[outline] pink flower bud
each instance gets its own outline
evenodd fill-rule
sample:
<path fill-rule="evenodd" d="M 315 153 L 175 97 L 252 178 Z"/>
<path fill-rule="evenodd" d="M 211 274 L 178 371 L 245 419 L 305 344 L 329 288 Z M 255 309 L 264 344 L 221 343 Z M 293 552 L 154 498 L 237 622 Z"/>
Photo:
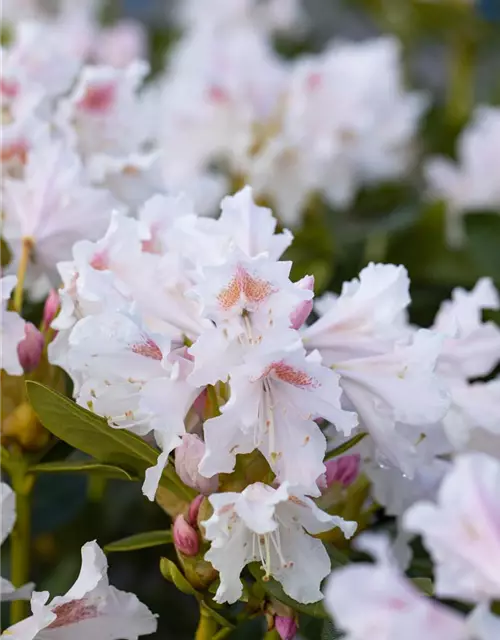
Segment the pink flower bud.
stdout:
<path fill-rule="evenodd" d="M 20 363 L 26 374 L 36 369 L 40 361 L 44 346 L 44 338 L 41 332 L 30 322 L 26 322 L 25 327 L 25 338 L 17 345 L 17 350 Z"/>
<path fill-rule="evenodd" d="M 198 517 L 198 513 L 200 508 L 201 502 L 203 501 L 204 497 L 201 493 L 191 502 L 189 507 L 188 514 L 188 521 L 192 526 L 196 526 Z"/>
<path fill-rule="evenodd" d="M 174 544 L 180 553 L 187 556 L 194 556 L 198 553 L 200 544 L 197 532 L 194 529 L 185 519 L 183 515 L 178 515 L 174 521 L 173 532 L 173 538 Z"/>
<path fill-rule="evenodd" d="M 311 312 L 313 307 L 313 302 L 312 299 L 301 302 L 290 314 L 290 321 L 292 329 L 299 329 L 304 324 Z M 314 276 L 306 276 L 294 284 L 300 289 L 314 291 Z"/>
<path fill-rule="evenodd" d="M 182 444 L 175 450 L 175 466 L 177 474 L 185 484 L 203 494 L 208 495 L 217 491 L 218 487 L 218 475 L 208 478 L 203 477 L 198 471 L 199 464 L 205 452 L 205 444 L 199 437 L 193 434 L 185 434 L 182 439 Z"/>
<path fill-rule="evenodd" d="M 58 311 L 60 304 L 60 299 L 58 291 L 54 289 L 51 289 L 47 298 L 45 302 L 43 314 L 43 327 L 48 328 L 51 324 L 55 317 Z"/>
<path fill-rule="evenodd" d="M 297 631 L 297 625 L 295 619 L 292 617 L 285 617 L 277 615 L 275 617 L 275 628 L 279 635 L 282 640 L 292 640 L 295 638 Z"/>
<path fill-rule="evenodd" d="M 359 473 L 360 463 L 360 454 L 349 454 L 329 460 L 325 464 L 326 470 L 325 474 L 321 477 L 320 488 L 325 489 L 329 487 L 335 482 L 339 483 L 346 487 L 353 483 L 356 479 Z"/>

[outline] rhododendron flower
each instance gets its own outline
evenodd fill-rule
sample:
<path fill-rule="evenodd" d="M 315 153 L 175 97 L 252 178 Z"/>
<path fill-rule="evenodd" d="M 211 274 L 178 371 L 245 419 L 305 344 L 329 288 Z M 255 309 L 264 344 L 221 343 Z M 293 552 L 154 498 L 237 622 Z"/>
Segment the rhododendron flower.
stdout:
<path fill-rule="evenodd" d="M 90 187 L 85 178 L 79 158 L 60 140 L 45 138 L 30 150 L 23 180 L 5 179 L 5 211 L 4 236 L 13 250 L 15 257 L 19 257 L 20 245 L 23 239 L 32 245 L 31 262 L 33 266 L 54 277 L 56 262 L 70 258 L 72 245 L 79 239 L 98 239 L 107 228 L 113 206 L 115 202 L 108 192 Z"/>
<path fill-rule="evenodd" d="M 83 69 L 78 82 L 71 95 L 60 104 L 59 117 L 62 125 L 74 141 L 80 151 L 85 158 L 98 154 L 106 154 L 118 156 L 131 154 L 140 150 L 148 138 L 149 134 L 147 119 L 142 117 L 144 106 L 138 94 L 138 89 L 148 71 L 148 64 L 136 60 L 123 70 L 107 66 L 88 66 Z"/>
<path fill-rule="evenodd" d="M 472 121 L 461 135 L 458 145 L 458 164 L 440 157 L 428 159 L 425 169 L 432 196 L 445 201 L 447 205 L 447 238 L 449 243 L 456 246 L 463 244 L 464 239 L 463 214 L 468 211 L 488 210 L 497 211 L 500 206 L 500 186 L 498 170 L 500 158 L 500 108 L 481 106 L 476 108 Z"/>
<path fill-rule="evenodd" d="M 0 279 L 1 297 L 1 322 L 0 326 L 1 338 L 1 368 L 11 375 L 23 375 L 23 369 L 19 359 L 18 346 L 25 338 L 25 322 L 21 316 L 15 312 L 6 310 L 8 301 L 18 279 L 14 276 L 6 276 Z"/>
<path fill-rule="evenodd" d="M 500 597 L 500 513 L 498 497 L 500 490 L 500 462 L 485 454 L 469 453 L 457 457 L 439 489 L 436 504 L 429 502 L 419 502 L 409 509 L 404 518 L 404 525 L 408 530 L 420 534 L 435 563 L 435 586 L 436 594 L 443 597 L 456 598 L 476 602 L 482 602 Z"/>
<path fill-rule="evenodd" d="M 13 640 L 87 640 L 91 637 L 95 640 L 136 640 L 141 636 L 155 633 L 157 626 L 156 618 L 144 604 L 133 594 L 118 590 L 108 583 L 106 557 L 95 541 L 85 543 L 82 549 L 82 564 L 79 576 L 74 584 L 65 595 L 55 597 L 48 603 L 50 595 L 47 591 L 33 593 L 31 600 L 32 615 L 7 629 L 1 636 Z"/>
<path fill-rule="evenodd" d="M 315 304 L 320 318 L 304 330 L 302 334 L 305 346 L 309 349 L 318 349 L 327 365 L 332 365 L 338 361 L 384 353 L 389 350 L 394 341 L 405 334 L 404 313 L 410 302 L 408 273 L 403 266 L 371 263 L 360 272 L 359 277 L 343 284 L 341 295 L 336 297 L 329 293 Z"/>
<path fill-rule="evenodd" d="M 338 627 L 345 632 L 345 640 L 394 640 L 400 637 L 409 640 L 473 640 L 467 631 L 465 622 L 460 614 L 437 603 L 418 591 L 400 572 L 390 552 L 388 538 L 371 534 L 365 534 L 356 540 L 358 549 L 374 555 L 376 564 L 358 563 L 334 570 L 325 588 L 325 605 L 335 620 Z"/>
<path fill-rule="evenodd" d="M 290 315 L 301 301 L 311 299 L 313 295 L 312 291 L 298 288 L 289 279 L 291 262 L 273 262 L 263 255 L 250 259 L 236 251 L 224 265 L 204 269 L 203 280 L 194 290 L 202 302 L 204 315 L 214 321 L 216 326 L 204 332 L 190 349 L 196 361 L 192 381 L 197 384 L 213 384 L 219 380 L 225 380 L 233 366 L 240 364 L 247 350 L 259 345 L 271 330 L 277 335 L 281 326 L 281 342 L 287 342 L 287 331 L 290 327 Z M 298 334 L 294 339 L 299 340 Z"/>
<path fill-rule="evenodd" d="M 153 500 L 163 469 L 167 463 L 170 452 L 181 443 L 181 437 L 185 433 L 184 418 L 200 391 L 186 380 L 192 368 L 192 362 L 186 357 L 185 350 L 170 351 L 170 342 L 167 338 L 147 331 L 137 319 L 125 313 L 108 312 L 100 315 L 86 317 L 76 324 L 69 337 L 69 368 L 84 373 L 85 383 L 79 391 L 79 402 L 90 406 L 97 413 L 106 417 L 111 426 L 117 428 L 128 428 L 141 435 L 145 435 L 152 431 L 161 450 L 157 465 L 147 470 L 143 490 L 149 499 Z"/>
<path fill-rule="evenodd" d="M 492 321 L 482 322 L 482 311 L 486 309 L 496 310 L 500 308 L 500 297 L 490 278 L 480 278 L 470 293 L 458 287 L 452 291 L 452 299 L 443 302 L 437 314 L 432 328 L 446 336 L 438 362 L 438 372 L 444 376 L 453 379 L 475 378 L 489 374 L 500 360 L 500 328 Z"/>
<path fill-rule="evenodd" d="M 333 368 L 340 377 L 340 385 L 349 403 L 358 413 L 361 425 L 368 430 L 381 454 L 411 477 L 415 469 L 416 459 L 415 443 L 422 437 L 418 427 L 434 424 L 444 417 L 450 405 L 449 397 L 445 386 L 434 372 L 442 341 L 439 335 L 426 330 L 420 330 L 415 334 L 411 343 L 399 345 L 383 354 L 357 358 L 335 363 Z M 413 438 L 403 425 L 412 425 Z"/>
<path fill-rule="evenodd" d="M 209 499 L 214 509 L 212 517 L 203 523 L 206 538 L 211 541 L 211 548 L 204 556 L 220 573 L 220 584 L 215 597 L 218 602 L 235 602 L 242 594 L 240 574 L 245 565 L 255 561 L 260 562 L 265 576 L 274 578 L 281 583 L 285 592 L 299 602 L 308 603 L 321 599 L 320 583 L 330 570 L 330 560 L 322 542 L 310 536 L 339 526 L 347 538 L 352 537 L 357 525 L 338 516 L 331 516 L 317 508 L 312 500 L 285 483 L 277 490 L 260 482 L 248 486 L 242 493 L 230 492 L 210 495 Z"/>
<path fill-rule="evenodd" d="M 16 495 L 8 485 L 1 481 L 0 486 L 1 512 L 1 530 L 0 545 L 2 545 L 13 529 L 16 519 Z M 26 599 L 30 599 L 34 584 L 30 583 L 17 589 L 6 579 L 0 576 L 0 600 L 5 601 Z"/>
<path fill-rule="evenodd" d="M 231 396 L 227 404 L 221 408 L 222 414 L 205 422 L 204 431 L 207 449 L 200 465 L 200 473 L 210 476 L 218 472 L 230 472 L 234 467 L 236 454 L 249 452 L 257 448 L 263 453 L 280 482 L 287 481 L 291 484 L 300 485 L 309 493 L 319 495 L 316 479 L 326 471 L 323 463 L 326 447 L 325 438 L 314 419 L 320 416 L 328 419 L 342 431 L 350 433 L 357 423 L 357 415 L 342 410 L 340 406 L 341 391 L 337 375 L 319 362 L 316 354 L 312 354 L 306 358 L 303 350 L 289 352 L 272 351 L 263 343 L 263 349 L 257 349 L 248 359 L 248 363 L 232 369 L 230 382 Z"/>

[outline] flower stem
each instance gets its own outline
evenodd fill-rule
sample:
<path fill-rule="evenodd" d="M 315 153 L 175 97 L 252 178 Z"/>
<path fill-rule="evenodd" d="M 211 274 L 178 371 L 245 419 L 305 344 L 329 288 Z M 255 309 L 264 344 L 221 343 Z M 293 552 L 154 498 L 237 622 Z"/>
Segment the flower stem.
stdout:
<path fill-rule="evenodd" d="M 13 305 L 14 310 L 21 314 L 23 301 L 24 284 L 31 251 L 33 244 L 32 238 L 24 237 L 22 240 L 21 255 L 17 275 L 17 282 L 14 294 Z"/>
<path fill-rule="evenodd" d="M 218 626 L 217 623 L 210 614 L 200 607 L 200 617 L 197 630 L 196 629 L 195 640 L 212 640 L 216 634 Z"/>
<path fill-rule="evenodd" d="M 31 493 L 34 482 L 34 477 L 30 475 L 25 475 L 24 470 L 19 469 L 12 477 L 13 488 L 16 495 L 16 520 L 11 537 L 11 579 L 14 586 L 19 588 L 29 581 L 30 561 L 31 519 Z M 28 615 L 28 602 L 24 600 L 12 601 L 11 610 L 11 624 L 17 623 Z"/>

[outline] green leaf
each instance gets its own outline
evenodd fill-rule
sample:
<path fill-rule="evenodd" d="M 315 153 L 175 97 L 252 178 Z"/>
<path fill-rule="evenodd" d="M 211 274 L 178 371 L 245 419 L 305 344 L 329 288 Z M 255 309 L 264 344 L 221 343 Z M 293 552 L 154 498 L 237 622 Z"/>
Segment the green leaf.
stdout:
<path fill-rule="evenodd" d="M 202 598 L 199 593 L 198 593 L 181 572 L 175 563 L 163 556 L 160 561 L 160 570 L 164 578 L 173 583 L 179 591 L 188 595 L 193 595 L 198 599 Z"/>
<path fill-rule="evenodd" d="M 362 432 L 357 434 L 351 438 L 326 454 L 325 460 L 329 460 L 338 456 L 346 452 L 360 442 L 367 434 L 367 432 Z"/>
<path fill-rule="evenodd" d="M 318 618 L 326 618 L 328 617 L 324 609 L 322 600 L 315 603 L 307 604 L 298 603 L 287 595 L 286 595 L 281 586 L 277 581 L 271 578 L 268 580 L 264 580 L 264 573 L 259 563 L 250 563 L 248 567 L 252 575 L 262 587 L 267 594 L 275 598 L 284 604 L 291 607 L 296 611 Z"/>
<path fill-rule="evenodd" d="M 27 381 L 27 393 L 32 406 L 43 425 L 57 437 L 101 462 L 110 465 L 126 469 L 142 477 L 147 469 L 157 463 L 158 452 L 138 436 L 122 429 L 112 429 L 104 419 L 81 407 L 61 394 L 39 383 Z M 181 483 L 170 464 L 164 470 L 160 483 L 181 499 L 190 501 L 195 494 Z"/>
<path fill-rule="evenodd" d="M 138 550 L 162 545 L 172 543 L 172 533 L 167 530 L 158 530 L 156 531 L 150 531 L 133 535 L 111 543 L 105 546 L 103 550 L 107 553 L 130 551 Z"/>
<path fill-rule="evenodd" d="M 77 461 L 66 460 L 37 464 L 28 468 L 28 471 L 38 473 L 83 473 L 97 476 L 109 479 L 118 479 L 132 481 L 137 479 L 125 470 L 117 466 L 90 461 Z"/>

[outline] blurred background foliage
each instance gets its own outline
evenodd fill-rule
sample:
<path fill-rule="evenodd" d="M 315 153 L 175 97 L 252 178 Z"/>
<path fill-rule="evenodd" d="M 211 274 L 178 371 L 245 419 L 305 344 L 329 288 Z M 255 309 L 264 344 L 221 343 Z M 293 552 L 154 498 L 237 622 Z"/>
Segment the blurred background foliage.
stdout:
<path fill-rule="evenodd" d="M 457 286 L 472 287 L 478 277 L 489 275 L 500 288 L 500 216 L 494 212 L 471 212 L 465 216 L 466 240 L 460 249 L 451 249 L 444 240 L 444 205 L 426 202 L 423 178 L 418 169 L 405 181 L 362 190 L 348 211 L 336 211 L 321 201 L 314 201 L 287 257 L 294 261 L 294 279 L 311 272 L 316 277 L 317 294 L 327 290 L 338 291 L 343 281 L 354 277 L 369 260 L 402 263 L 408 268 L 412 283 L 411 320 L 424 326 L 430 324 L 440 302 Z M 290 57 L 309 51 L 320 51 L 328 40 L 338 37 L 360 39 L 381 33 L 393 33 L 403 42 L 406 80 L 411 87 L 431 91 L 434 101 L 423 122 L 418 149 L 422 157 L 432 153 L 455 157 L 457 139 L 476 103 L 500 104 L 500 1 L 482 0 L 472 9 L 460 0 L 417 2 L 410 0 L 302 0 L 310 24 L 300 41 L 276 41 L 278 52 Z M 168 517 L 155 505 L 143 499 L 139 483 L 106 482 L 77 475 L 47 474 L 38 477 L 34 496 L 32 577 L 39 591 L 48 589 L 53 595 L 66 592 L 79 571 L 81 544 L 97 537 L 100 546 L 135 533 L 169 527 Z M 135 592 L 153 611 L 161 614 L 156 638 L 181 640 L 194 637 L 199 610 L 194 600 L 163 579 L 158 569 L 159 554 L 175 559 L 173 549 L 167 546 L 110 555 L 110 582 L 119 588 Z M 163 0 L 111 0 L 102 17 L 106 23 L 127 15 L 147 23 L 153 75 L 162 68 L 170 47 L 179 35 L 172 19 L 174 3 Z M 320 620 L 303 619 L 299 633 L 306 638 L 334 637 L 334 632 Z M 241 640 L 263 636 L 263 618 L 248 623 L 231 636 Z M 55 459 L 62 459 L 66 445 L 60 442 L 50 454 Z M 2 548 L 2 563 L 8 573 L 8 544 Z M 35 318 L 42 310 L 34 306 L 30 313 Z"/>

